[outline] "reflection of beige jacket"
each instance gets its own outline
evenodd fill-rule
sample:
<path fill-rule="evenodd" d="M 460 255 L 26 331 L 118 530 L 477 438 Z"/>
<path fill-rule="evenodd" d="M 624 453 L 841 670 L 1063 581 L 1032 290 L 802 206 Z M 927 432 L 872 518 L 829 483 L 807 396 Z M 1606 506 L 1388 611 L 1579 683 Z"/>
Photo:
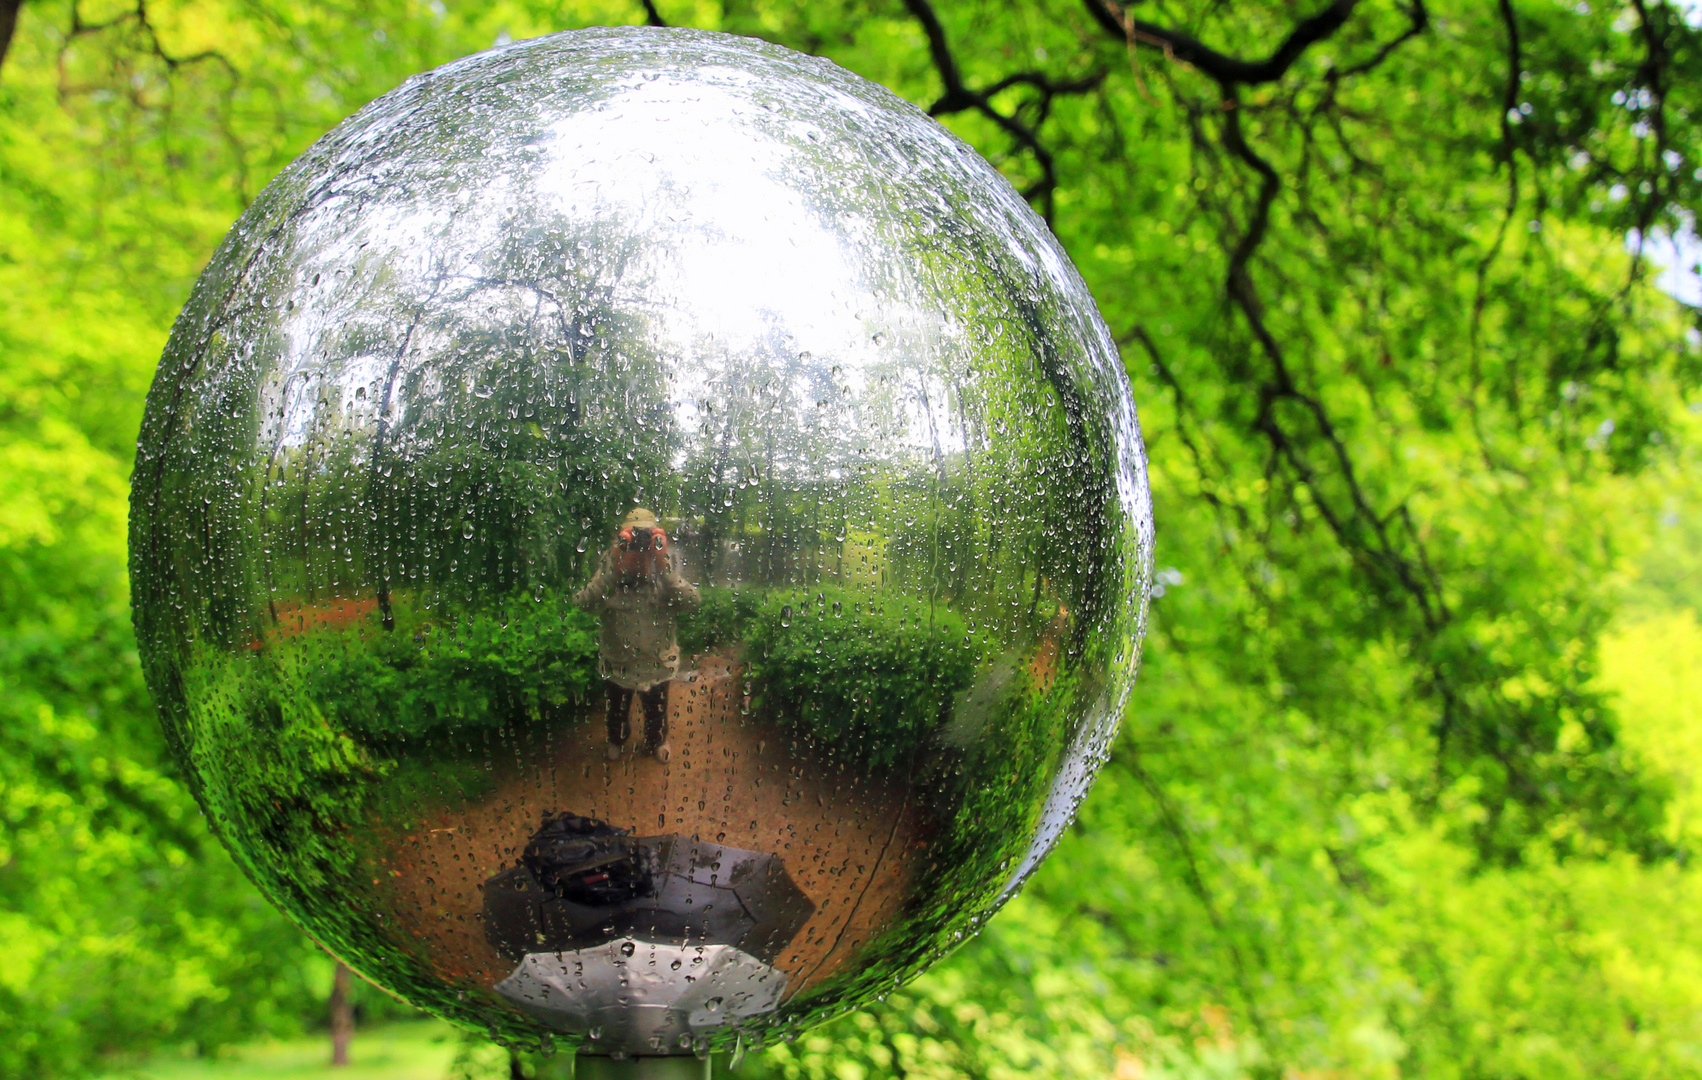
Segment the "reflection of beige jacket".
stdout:
<path fill-rule="evenodd" d="M 605 552 L 591 581 L 573 597 L 581 608 L 601 614 L 600 670 L 603 677 L 625 688 L 643 690 L 673 677 L 679 665 L 679 650 L 676 634 L 676 619 L 678 612 L 695 608 L 700 602 L 699 590 L 680 575 L 676 561 L 671 558 L 662 574 L 623 574 L 614 567 L 613 552 Z"/>

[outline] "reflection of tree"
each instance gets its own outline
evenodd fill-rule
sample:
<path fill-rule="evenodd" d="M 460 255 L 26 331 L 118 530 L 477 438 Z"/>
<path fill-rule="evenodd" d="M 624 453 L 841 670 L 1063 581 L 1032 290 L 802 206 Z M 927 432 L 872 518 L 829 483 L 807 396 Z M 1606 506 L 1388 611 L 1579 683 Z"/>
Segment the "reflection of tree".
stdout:
<path fill-rule="evenodd" d="M 684 432 L 683 507 L 701 526 L 707 576 L 776 584 L 848 579 L 845 539 L 854 532 L 882 549 L 896 587 L 979 616 L 984 627 L 1029 638 L 1064 605 L 1082 634 L 1114 604 L 1128 528 L 1111 484 L 1116 439 L 1100 417 L 1103 374 L 1092 370 L 1091 326 L 1051 298 L 1057 292 L 997 245 L 945 229 L 952 242 L 918 254 L 919 282 L 888 283 L 893 290 L 929 298 L 924 317 L 879 349 L 880 360 L 854 364 L 802 351 L 775 314 L 763 339 L 741 348 L 700 341 L 695 350 L 707 372 L 691 431 Z M 739 565 L 728 565 L 737 544 Z"/>
<path fill-rule="evenodd" d="M 580 570 L 584 535 L 604 528 L 636 494 L 665 491 L 671 429 L 663 378 L 642 317 L 619 299 L 635 264 L 635 245 L 617 222 L 571 227 L 541 212 L 521 215 L 530 228 L 504 222 L 490 247 L 464 254 L 451 245 L 435 256 L 422 281 L 404 273 L 402 251 L 366 272 L 374 287 L 355 293 L 322 348 L 336 357 L 307 378 L 325 388 L 316 400 L 282 403 L 283 410 L 306 409 L 294 446 L 274 455 L 283 492 L 271 499 L 266 548 L 297 555 L 272 587 L 288 592 L 375 590 L 386 605 L 391 588 L 426 589 L 456 602 L 560 584 Z"/>
<path fill-rule="evenodd" d="M 685 435 L 688 454 L 682 477 L 684 511 L 700 520 L 709 577 L 725 573 L 724 546 L 734 541 L 744 544 L 744 572 L 762 581 L 812 581 L 820 576 L 825 536 L 843 536 L 843 494 L 868 454 L 871 440 L 856 416 L 842 370 L 830 359 L 799 350 L 778 313 L 769 313 L 769 331 L 756 346 L 737 351 L 700 341 L 697 348 L 710 370 L 698 407 L 697 431 Z"/>
<path fill-rule="evenodd" d="M 946 216 L 929 231 L 913 262 L 959 331 L 916 373 L 917 401 L 931 431 L 951 430 L 962 451 L 937 453 L 931 470 L 914 472 L 901 488 L 926 511 L 925 528 L 893 553 L 927 575 L 934 588 L 975 608 L 993 625 L 1044 624 L 1060 602 L 1071 612 L 1077 643 L 1122 602 L 1124 548 L 1131 529 L 1113 486 L 1119 433 L 1112 427 L 1114 376 L 1094 369 L 1099 352 L 1091 319 L 1061 303 L 1058 284 L 1012 254 L 1022 244 L 1020 235 L 995 243 L 984 226 Z M 933 385 L 946 392 L 927 396 L 920 389 Z"/>
<path fill-rule="evenodd" d="M 908 591 L 980 612 L 981 622 L 1029 637 L 1065 606 L 1078 644 L 1123 605 L 1134 584 L 1136 530 L 1113 482 L 1134 429 L 1122 430 L 1117 390 L 1122 377 L 1114 349 L 1092 311 L 1073 303 L 1083 293 L 1049 238 L 1016 197 L 987 199 L 935 147 L 900 138 L 885 151 L 904 161 L 904 217 L 888 214 L 895 191 L 852 169 L 801 194 L 821 222 L 856 221 L 867 234 L 831 225 L 856 271 L 870 347 L 845 362 L 856 376 L 813 394 L 798 369 L 807 361 L 778 331 L 750 356 L 724 360 L 726 414 L 704 418 L 701 436 L 693 440 L 692 505 L 713 537 L 738 536 L 767 550 L 826 553 L 832 539 L 857 531 L 884 538 L 893 583 Z M 806 581 L 832 573 L 824 554 L 811 567 L 766 558 L 764 576 Z M 759 417 L 795 441 L 770 449 L 775 436 L 755 429 Z M 792 149 L 806 160 L 820 152 L 801 135 Z M 833 371 L 834 357 L 814 361 L 822 371 Z"/>
<path fill-rule="evenodd" d="M 254 405 L 255 384 L 263 379 L 264 366 L 251 358 L 283 351 L 282 310 L 264 299 L 289 287 L 286 261 L 273 251 L 245 251 L 228 245 L 216 254 L 183 312 L 180 331 L 169 342 L 144 420 L 135 472 L 132 541 L 138 636 L 165 647 L 204 637 L 228 645 L 248 638 L 252 597 L 261 584 L 253 556 L 259 526 L 251 510 L 265 481 L 250 465 L 272 416 Z M 176 678 L 162 666 L 150 674 L 173 686 Z"/>

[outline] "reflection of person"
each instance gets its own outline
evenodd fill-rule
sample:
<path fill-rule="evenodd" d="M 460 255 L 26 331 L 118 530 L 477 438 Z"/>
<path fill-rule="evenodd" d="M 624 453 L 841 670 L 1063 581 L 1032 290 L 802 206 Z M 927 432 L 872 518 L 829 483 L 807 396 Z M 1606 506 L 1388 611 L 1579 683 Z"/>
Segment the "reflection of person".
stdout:
<path fill-rule="evenodd" d="M 676 616 L 681 611 L 698 606 L 699 591 L 680 575 L 665 534 L 652 513 L 641 508 L 628 513 L 590 582 L 574 598 L 578 605 L 601 615 L 600 663 L 607 699 L 608 758 L 616 761 L 628 736 L 628 716 L 634 695 L 639 698 L 644 715 L 644 745 L 660 760 L 667 761 L 667 688 L 679 665 L 679 649 L 676 637 Z"/>

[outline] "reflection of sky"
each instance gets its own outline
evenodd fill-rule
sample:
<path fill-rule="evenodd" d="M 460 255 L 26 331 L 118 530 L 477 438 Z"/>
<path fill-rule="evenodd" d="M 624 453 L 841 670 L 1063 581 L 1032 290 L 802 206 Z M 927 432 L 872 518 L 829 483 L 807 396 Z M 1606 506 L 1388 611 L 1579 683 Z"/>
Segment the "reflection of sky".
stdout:
<path fill-rule="evenodd" d="M 785 171 L 794 150 L 772 139 L 752 139 L 727 154 L 728 123 L 704 124 L 695 110 L 678 115 L 686 99 L 698 110 L 735 116 L 751 107 L 716 87 L 676 86 L 666 76 L 614 95 L 605 110 L 568 114 L 551 126 L 557 145 L 538 184 L 568 218 L 615 217 L 635 232 L 663 241 L 650 249 L 673 263 L 659 277 L 671 295 L 655 296 L 666 333 L 677 342 L 710 332 L 731 348 L 759 347 L 770 334 L 769 312 L 786 312 L 786 328 L 806 351 L 858 348 L 864 335 L 851 306 L 866 292 L 837 235 L 815 220 Z M 656 144 L 653 123 L 672 129 L 666 144 Z M 855 235 L 855 223 L 839 223 Z"/>
<path fill-rule="evenodd" d="M 359 346 L 379 354 L 376 363 L 342 361 L 326 374 L 342 385 L 342 394 L 289 395 L 279 439 L 284 447 L 304 444 L 331 405 L 343 424 L 370 425 L 382 403 L 385 368 L 402 346 L 408 309 L 432 302 L 430 282 L 450 280 L 444 292 L 459 292 L 492 267 L 515 205 L 527 205 L 531 225 L 569 231 L 606 222 L 639 241 L 641 254 L 625 271 L 613 304 L 645 314 L 657 351 L 668 363 L 676 422 L 684 432 L 700 430 L 707 406 L 722 405 L 733 367 L 765 357 L 795 361 L 790 400 L 810 404 L 825 381 L 837 384 L 843 402 L 864 404 L 836 418 L 842 426 L 877 420 L 862 436 L 945 454 L 964 449 L 963 433 L 952 424 L 939 365 L 952 362 L 962 327 L 941 326 L 936 299 L 911 265 L 891 258 L 874 222 L 852 211 L 826 221 L 809 200 L 834 162 L 813 148 L 814 125 L 752 103 L 751 74 L 726 67 L 681 77 L 651 72 L 603 86 L 597 106 L 558 114 L 522 152 L 540 155 L 539 167 L 472 169 L 461 191 L 334 196 L 312 210 L 314 249 L 302 263 L 347 271 L 341 282 L 298 282 L 307 303 L 283 321 L 287 372 L 311 370 L 347 348 L 352 327 L 383 340 Z M 517 314 L 494 282 L 463 309 L 473 322 L 505 323 Z M 870 417 L 871 374 L 894 384 L 874 394 L 883 415 Z M 846 111 L 867 111 L 862 103 L 845 96 Z M 369 385 L 364 400 L 353 399 L 356 382 Z"/>
<path fill-rule="evenodd" d="M 417 284 L 456 270 L 440 265 L 445 256 L 460 254 L 443 236 L 467 228 L 467 219 L 476 217 L 465 196 L 451 209 L 427 199 L 362 202 L 348 196 L 330 198 L 313 211 L 334 226 L 301 231 L 312 238 L 314 247 L 303 266 L 325 268 L 293 284 L 304 299 L 295 315 L 282 320 L 280 330 L 285 342 L 279 370 L 285 372 L 277 446 L 291 449 L 306 445 L 324 421 L 320 410 L 330 409 L 352 429 L 376 423 L 386 376 L 405 332 L 413 351 L 420 351 L 422 328 L 387 324 L 391 336 L 377 336 L 378 354 L 363 350 L 345 359 L 342 338 L 352 325 L 400 315 L 399 297 L 414 297 Z M 488 189 L 509 186 L 505 176 L 490 176 L 482 202 L 499 208 L 505 200 Z"/>
<path fill-rule="evenodd" d="M 862 373 L 901 348 L 912 389 L 889 433 L 910 446 L 933 445 L 937 435 L 920 405 L 919 378 L 938 360 L 937 315 L 924 316 L 903 294 L 920 291 L 905 267 L 882 267 L 902 276 L 877 288 L 868 278 L 865 254 L 879 243 L 869 222 L 852 216 L 825 222 L 806 200 L 810 154 L 792 141 L 810 139 L 811 126 L 752 105 L 748 92 L 704 82 L 699 72 L 688 82 L 666 75 L 630 79 L 597 110 L 566 114 L 551 125 L 554 147 L 537 186 L 570 220 L 612 219 L 645 238 L 649 265 L 631 277 L 645 282 L 649 295 L 623 297 L 650 310 L 660 350 L 692 361 L 673 367 L 676 419 L 685 431 L 698 430 L 704 403 L 721 401 L 736 358 L 781 352 L 800 359 L 788 397 L 807 404 L 819 393 L 824 371 L 837 371 L 836 381 L 852 401 L 868 390 Z M 708 74 L 733 88 L 752 80 L 748 73 L 723 68 Z M 942 431 L 946 450 L 962 446 L 960 433 Z M 729 153 L 729 127 L 738 132 L 738 153 Z M 670 131 L 660 144 L 652 132 L 658 123 Z"/>

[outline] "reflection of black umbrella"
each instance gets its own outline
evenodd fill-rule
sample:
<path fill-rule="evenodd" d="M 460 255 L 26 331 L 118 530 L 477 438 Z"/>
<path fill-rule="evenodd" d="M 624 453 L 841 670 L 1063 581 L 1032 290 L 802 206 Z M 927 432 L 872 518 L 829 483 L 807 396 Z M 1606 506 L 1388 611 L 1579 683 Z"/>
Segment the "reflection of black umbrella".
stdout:
<path fill-rule="evenodd" d="M 681 834 L 638 838 L 595 819 L 564 815 L 548 818 L 526 847 L 521 863 L 485 882 L 484 922 L 487 939 L 505 957 L 516 962 L 529 953 L 573 951 L 623 937 L 649 942 L 688 945 L 725 944 L 772 965 L 815 908 L 791 880 L 780 856 L 697 841 Z"/>

